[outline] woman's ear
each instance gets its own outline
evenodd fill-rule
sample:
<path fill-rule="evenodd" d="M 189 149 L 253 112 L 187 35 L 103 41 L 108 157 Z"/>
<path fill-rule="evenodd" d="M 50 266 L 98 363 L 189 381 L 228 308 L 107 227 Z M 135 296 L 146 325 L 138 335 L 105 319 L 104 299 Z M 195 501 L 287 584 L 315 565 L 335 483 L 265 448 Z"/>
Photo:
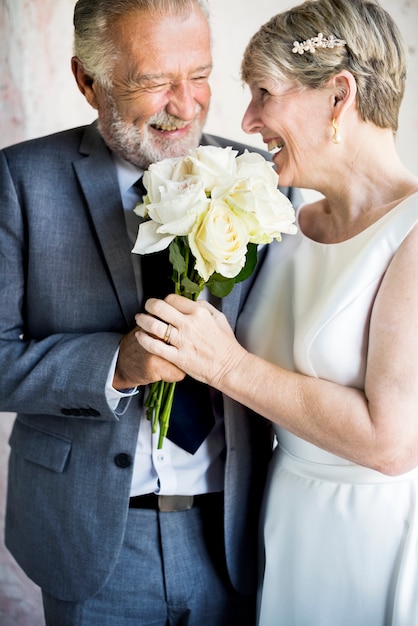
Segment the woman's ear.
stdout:
<path fill-rule="evenodd" d="M 82 94 L 83 94 L 87 101 L 94 109 L 98 110 L 98 105 L 96 95 L 94 78 L 85 73 L 83 66 L 81 62 L 78 58 L 74 56 L 71 60 L 71 65 L 72 71 L 79 89 Z"/>
<path fill-rule="evenodd" d="M 342 70 L 332 78 L 332 82 L 331 85 L 333 93 L 333 105 L 332 118 L 341 121 L 342 118 L 346 110 L 352 106 L 355 102 L 357 90 L 357 85 L 354 77 L 352 73 L 346 70 Z"/>

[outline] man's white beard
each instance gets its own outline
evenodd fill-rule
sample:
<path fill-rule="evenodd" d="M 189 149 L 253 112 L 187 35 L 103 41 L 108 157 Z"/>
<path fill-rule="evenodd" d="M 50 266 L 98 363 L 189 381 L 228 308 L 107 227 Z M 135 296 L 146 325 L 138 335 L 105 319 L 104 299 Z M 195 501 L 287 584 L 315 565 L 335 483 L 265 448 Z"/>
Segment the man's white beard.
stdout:
<path fill-rule="evenodd" d="M 99 131 L 109 148 L 119 156 L 144 170 L 152 163 L 168 158 L 184 156 L 189 150 L 199 146 L 203 125 L 199 117 L 201 107 L 197 105 L 194 119 L 190 122 L 187 135 L 180 139 L 173 139 L 156 137 L 150 129 L 151 124 L 172 126 L 182 128 L 184 121 L 168 114 L 163 110 L 150 118 L 144 127 L 140 130 L 133 124 L 125 121 L 120 117 L 113 99 L 107 94 L 106 109 L 100 117 L 98 125 Z"/>

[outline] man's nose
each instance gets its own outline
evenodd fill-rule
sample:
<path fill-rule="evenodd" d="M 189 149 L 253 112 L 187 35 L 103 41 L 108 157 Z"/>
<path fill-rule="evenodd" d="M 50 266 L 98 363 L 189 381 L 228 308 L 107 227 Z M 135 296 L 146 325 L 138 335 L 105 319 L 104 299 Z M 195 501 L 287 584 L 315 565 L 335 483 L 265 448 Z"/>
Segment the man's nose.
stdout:
<path fill-rule="evenodd" d="M 166 107 L 167 112 L 183 120 L 191 120 L 194 118 L 196 111 L 196 101 L 194 97 L 194 91 L 191 84 L 186 80 L 182 81 L 179 81 L 173 84 L 168 95 L 168 103 Z"/>

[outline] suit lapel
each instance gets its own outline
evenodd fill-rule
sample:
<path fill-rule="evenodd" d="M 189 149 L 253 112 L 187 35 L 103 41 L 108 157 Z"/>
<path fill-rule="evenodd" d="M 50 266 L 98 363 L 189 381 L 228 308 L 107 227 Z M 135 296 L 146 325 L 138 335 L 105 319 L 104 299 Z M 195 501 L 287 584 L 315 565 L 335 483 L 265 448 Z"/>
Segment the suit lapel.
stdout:
<path fill-rule="evenodd" d="M 236 324 L 237 319 L 245 303 L 252 285 L 264 261 L 267 251 L 267 245 L 261 248 L 258 254 L 258 259 L 256 267 L 252 275 L 245 281 L 235 285 L 232 291 L 229 295 L 222 299 L 221 304 L 221 309 L 227 318 L 232 328 L 234 329 Z"/>
<path fill-rule="evenodd" d="M 139 311 L 139 306 L 131 255 L 132 246 L 127 233 L 115 167 L 110 153 L 97 131 L 94 124 L 87 129 L 82 142 L 80 152 L 84 154 L 84 158 L 74 162 L 75 171 L 86 200 L 100 247 L 106 264 L 123 314 L 129 328 L 133 327 L 134 321 L 134 315 Z"/>

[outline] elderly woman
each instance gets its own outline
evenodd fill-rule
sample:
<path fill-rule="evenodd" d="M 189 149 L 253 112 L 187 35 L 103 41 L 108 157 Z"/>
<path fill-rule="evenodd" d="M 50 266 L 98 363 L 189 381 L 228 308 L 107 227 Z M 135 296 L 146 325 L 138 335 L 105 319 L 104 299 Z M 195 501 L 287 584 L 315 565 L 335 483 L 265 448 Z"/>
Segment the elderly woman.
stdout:
<path fill-rule="evenodd" d="M 320 199 L 301 207 L 298 216 L 298 234 L 268 247 L 267 254 L 240 318 L 237 342 L 222 315 L 205 302 L 195 303 L 177 296 L 147 302 L 147 313 L 137 316 L 139 344 L 200 380 L 206 382 L 275 423 L 277 438 L 265 500 L 263 535 L 265 560 L 260 588 L 259 621 L 262 626 L 409 626 L 418 622 L 418 178 L 400 162 L 394 141 L 406 75 L 405 54 L 398 27 L 378 3 L 372 0 L 310 0 L 274 17 L 253 36 L 245 52 L 241 72 L 253 95 L 242 124 L 247 133 L 260 133 L 272 153 L 281 184 L 318 190 Z M 169 346 L 163 340 L 168 323 L 172 326 Z"/>

